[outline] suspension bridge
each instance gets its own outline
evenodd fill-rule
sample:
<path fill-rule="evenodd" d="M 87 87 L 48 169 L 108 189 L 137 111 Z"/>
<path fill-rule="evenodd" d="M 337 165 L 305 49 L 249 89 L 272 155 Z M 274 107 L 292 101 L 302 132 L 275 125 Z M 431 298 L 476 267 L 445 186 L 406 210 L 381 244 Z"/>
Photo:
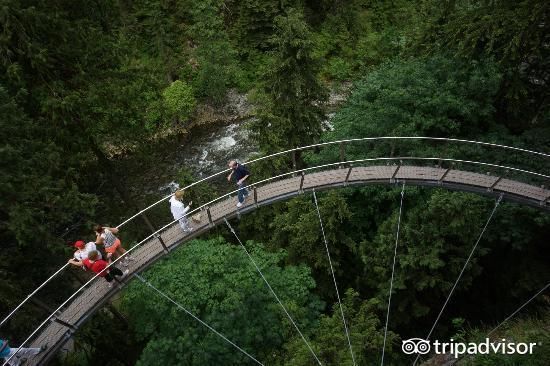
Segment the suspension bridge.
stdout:
<path fill-rule="evenodd" d="M 300 195 L 312 193 L 317 206 L 315 191 L 372 184 L 387 184 L 402 187 L 401 202 L 402 208 L 405 185 L 428 186 L 475 193 L 491 197 L 496 200 L 495 211 L 501 201 L 509 201 L 533 207 L 546 212 L 550 211 L 550 190 L 546 188 L 550 178 L 548 174 L 550 154 L 538 152 L 516 147 L 484 142 L 445 138 L 417 137 L 375 137 L 327 142 L 283 151 L 246 162 L 247 167 L 253 171 L 255 164 L 261 162 L 268 163 L 277 159 L 286 159 L 291 168 L 277 175 L 249 183 L 250 197 L 240 209 L 236 207 L 236 189 L 201 205 L 190 212 L 188 216 L 201 212 L 201 222 L 192 222 L 193 231 L 189 233 L 182 231 L 175 219 L 152 233 L 127 251 L 135 259 L 129 264 L 130 275 L 111 288 L 103 281 L 94 276 L 60 304 L 49 316 L 39 324 L 23 343 L 21 347 L 39 347 L 47 343 L 47 350 L 27 360 L 28 365 L 45 364 L 91 316 L 121 290 L 130 280 L 137 279 L 148 284 L 139 274 L 182 244 L 220 225 L 227 225 L 240 242 L 237 235 L 227 220 L 252 212 L 258 208 Z M 448 146 L 468 146 L 476 149 L 479 159 L 472 159 L 471 154 L 464 157 L 456 155 L 456 149 L 447 155 L 436 155 L 408 156 L 406 148 L 398 147 L 401 156 L 368 156 L 369 148 L 381 144 L 390 144 L 392 152 L 396 152 L 395 143 L 417 147 L 421 145 L 429 146 L 428 152 L 435 150 L 450 151 Z M 307 151 L 318 152 L 323 149 L 331 150 L 328 161 L 296 169 L 296 155 Z M 0 322 L 1 327 L 48 283 L 68 268 L 66 263 L 32 292 L 9 314 Z M 502 156 L 508 156 L 514 163 L 519 155 L 538 162 L 539 170 L 528 170 L 515 164 L 502 162 Z M 191 184 L 183 189 L 191 189 L 195 186 L 224 178 L 228 171 L 224 170 Z M 167 201 L 167 196 L 130 217 L 117 227 L 122 227 L 157 205 Z M 346 159 L 346 149 L 364 150 L 367 157 L 352 160 Z M 353 353 L 343 312 L 342 318 L 352 357 Z M 218 333 L 223 338 L 259 364 L 260 362 Z M 498 164 L 482 158 L 487 156 L 499 156 Z M 455 288 L 477 244 L 476 243 L 455 284 Z M 285 308 L 266 280 L 267 285 L 285 312 Z M 390 287 L 386 328 L 391 306 L 391 291 Z M 427 339 L 435 327 L 447 303 L 446 301 Z M 396 233 L 394 268 L 399 232 L 399 227 Z M 323 238 L 325 237 L 321 216 L 318 211 Z M 491 215 L 479 237 L 478 243 L 490 221 Z M 310 348 L 317 364 L 321 364 L 314 351 Z M 330 255 L 328 243 L 324 240 L 329 261 Z M 339 298 L 336 278 L 332 272 L 337 293 Z M 439 144 L 445 144 L 446 148 L 440 149 Z M 384 350 L 382 350 L 382 365 L 384 361 Z M 491 153 L 498 150 L 497 155 Z M 290 314 L 286 313 L 293 322 Z"/>

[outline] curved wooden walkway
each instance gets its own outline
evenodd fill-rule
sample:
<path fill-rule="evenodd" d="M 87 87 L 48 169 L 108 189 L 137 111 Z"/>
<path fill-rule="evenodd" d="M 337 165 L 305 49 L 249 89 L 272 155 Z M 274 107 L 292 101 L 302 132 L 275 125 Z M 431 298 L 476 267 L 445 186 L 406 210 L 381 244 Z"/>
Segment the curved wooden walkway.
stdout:
<path fill-rule="evenodd" d="M 550 211 L 550 190 L 499 177 L 458 170 L 416 166 L 368 166 L 327 170 L 288 178 L 263 185 L 255 188 L 244 206 L 237 211 L 234 197 L 220 201 L 209 208 L 210 215 L 204 214 L 200 223 L 193 223 L 194 231 L 189 234 L 184 234 L 177 223 L 160 234 L 170 251 L 181 244 L 207 231 L 212 227 L 223 222 L 223 218 L 230 218 L 253 210 L 260 206 L 266 205 L 301 194 L 314 188 L 318 190 L 352 185 L 373 184 L 392 184 L 406 180 L 407 184 L 432 186 L 496 196 L 503 195 L 503 199 L 514 201 Z M 28 365 L 45 364 L 56 352 L 89 317 L 121 289 L 133 277 L 129 275 L 121 285 L 109 289 L 103 279 L 96 280 L 57 315 L 57 319 L 61 320 L 66 326 L 52 320 L 33 341 L 30 347 L 39 347 L 44 344 L 48 344 L 48 350 L 27 361 Z M 134 261 L 129 266 L 131 273 L 141 272 L 166 254 L 158 239 L 153 238 L 143 244 L 133 252 Z"/>

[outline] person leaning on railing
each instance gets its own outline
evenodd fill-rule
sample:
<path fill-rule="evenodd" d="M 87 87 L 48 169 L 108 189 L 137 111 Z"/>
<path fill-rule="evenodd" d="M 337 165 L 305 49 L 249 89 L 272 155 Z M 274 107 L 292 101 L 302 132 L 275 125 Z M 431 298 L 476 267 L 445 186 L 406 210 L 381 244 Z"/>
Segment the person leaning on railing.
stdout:
<path fill-rule="evenodd" d="M 97 236 L 96 239 L 96 244 L 102 245 L 107 253 L 107 260 L 115 259 L 127 252 L 122 246 L 120 239 L 115 236 L 119 232 L 119 228 L 104 227 L 100 225 L 95 225 L 94 230 Z M 133 259 L 129 256 L 124 256 L 122 263 L 124 266 L 128 266 L 128 261 Z"/>
<path fill-rule="evenodd" d="M 236 205 L 238 208 L 242 207 L 244 202 L 248 197 L 248 192 L 246 187 L 245 180 L 251 175 L 247 168 L 243 165 L 238 163 L 234 160 L 228 162 L 229 169 L 230 168 L 232 172 L 228 175 L 227 179 L 230 183 L 232 176 L 235 180 L 238 187 L 239 187 L 238 192 L 238 201 Z"/>
<path fill-rule="evenodd" d="M 184 195 L 184 191 L 178 189 L 174 194 L 169 201 L 171 210 L 174 220 L 178 220 L 181 228 L 185 232 L 190 232 L 194 230 L 189 224 L 186 214 L 189 211 L 192 204 L 192 200 L 187 207 L 182 201 Z"/>
<path fill-rule="evenodd" d="M 74 243 L 74 247 L 78 249 L 74 252 L 74 260 L 78 262 L 82 262 L 83 260 L 88 258 L 88 254 L 92 251 L 97 251 L 96 244 L 93 242 L 84 243 L 84 241 L 80 240 L 79 240 Z M 98 250 L 98 259 L 102 259 L 102 255 Z M 83 266 L 81 267 L 84 269 L 87 267 Z"/>
<path fill-rule="evenodd" d="M 130 272 L 127 268 L 123 273 L 120 269 L 112 265 L 108 268 L 109 263 L 104 260 L 100 259 L 98 251 L 95 250 L 88 253 L 88 258 L 81 261 L 78 261 L 73 259 L 69 259 L 69 263 L 80 267 L 84 266 L 100 276 L 105 278 L 108 283 L 109 281 L 109 287 L 111 287 L 111 281 L 118 276 L 122 279 Z"/>

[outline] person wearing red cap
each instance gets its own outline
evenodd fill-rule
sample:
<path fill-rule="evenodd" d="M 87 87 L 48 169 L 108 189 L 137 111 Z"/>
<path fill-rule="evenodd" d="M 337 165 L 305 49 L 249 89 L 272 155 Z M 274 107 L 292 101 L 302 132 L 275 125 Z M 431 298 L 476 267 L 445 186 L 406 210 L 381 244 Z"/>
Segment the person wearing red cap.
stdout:
<path fill-rule="evenodd" d="M 89 242 L 85 244 L 83 240 L 79 240 L 74 243 L 74 247 L 78 249 L 74 252 L 74 257 L 75 261 L 82 262 L 83 260 L 88 258 L 88 254 L 89 252 L 97 250 L 94 242 Z M 99 255 L 99 259 L 102 259 L 101 253 L 98 252 Z M 81 267 L 85 270 L 87 268 L 85 267 Z"/>
<path fill-rule="evenodd" d="M 95 242 L 89 242 L 85 244 L 83 240 L 79 240 L 74 243 L 74 247 L 78 249 L 75 251 L 74 256 L 76 260 L 81 261 L 87 258 L 88 257 L 88 253 L 92 251 L 93 250 L 97 250 Z M 98 255 L 100 255 L 99 259 L 103 259 L 101 257 L 101 253 Z"/>
<path fill-rule="evenodd" d="M 92 250 L 94 251 L 89 252 L 87 258 L 81 261 L 78 261 L 73 259 L 69 259 L 69 263 L 76 266 L 85 267 L 91 270 L 95 273 L 99 274 L 100 277 L 104 277 L 109 284 L 109 288 L 111 286 L 110 282 L 118 276 L 123 278 L 129 273 L 128 269 L 123 272 L 115 266 L 111 266 L 108 268 L 109 263 L 99 257 L 100 253 L 96 250 Z"/>

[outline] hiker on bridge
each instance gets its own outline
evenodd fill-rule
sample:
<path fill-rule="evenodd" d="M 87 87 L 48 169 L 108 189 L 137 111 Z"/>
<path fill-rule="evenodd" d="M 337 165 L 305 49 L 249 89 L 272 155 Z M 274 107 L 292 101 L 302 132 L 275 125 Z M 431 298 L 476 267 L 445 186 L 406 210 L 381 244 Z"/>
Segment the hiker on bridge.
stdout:
<path fill-rule="evenodd" d="M 184 190 L 178 190 L 169 200 L 171 210 L 174 220 L 178 220 L 181 228 L 185 232 L 190 232 L 194 230 L 189 224 L 186 214 L 189 211 L 192 204 L 192 200 L 187 207 L 182 201 L 184 194 Z"/>
<path fill-rule="evenodd" d="M 79 262 L 82 262 L 83 260 L 88 258 L 88 253 L 92 251 L 96 251 L 97 249 L 96 244 L 93 242 L 84 243 L 84 241 L 80 240 L 79 240 L 74 243 L 74 247 L 78 249 L 74 252 L 74 259 Z M 102 259 L 101 253 L 98 252 L 99 256 L 99 259 Z M 81 267 L 84 269 L 87 267 Z"/>
<path fill-rule="evenodd" d="M 10 347 L 7 340 L 0 339 L 0 360 L 2 359 L 6 360 L 12 357 L 8 365 L 14 366 L 18 366 L 28 358 L 41 352 L 47 349 L 47 345 L 45 345 L 40 348 L 22 348 L 17 351 L 17 347 L 13 348 Z M 13 353 L 16 355 L 12 358 Z M 6 361 L 2 361 L 3 364 Z"/>
<path fill-rule="evenodd" d="M 106 260 L 100 259 L 99 252 L 95 250 L 88 253 L 88 258 L 81 261 L 77 261 L 73 259 L 69 259 L 69 263 L 80 267 L 84 266 L 100 276 L 105 278 L 108 283 L 109 281 L 109 287 L 111 287 L 111 281 L 117 277 L 124 278 L 129 272 L 128 268 L 123 272 L 116 267 L 111 265 L 107 270 L 106 268 L 109 264 Z"/>
<path fill-rule="evenodd" d="M 120 239 L 115 236 L 119 231 L 119 228 L 104 227 L 100 225 L 95 225 L 94 229 L 97 236 L 95 244 L 102 245 L 107 253 L 107 260 L 115 259 L 127 252 L 122 246 Z M 134 260 L 130 257 L 126 255 L 121 263 L 125 266 L 128 266 L 130 260 Z"/>
<path fill-rule="evenodd" d="M 228 162 L 229 169 L 230 167 L 231 172 L 226 179 L 230 182 L 232 178 L 235 179 L 237 186 L 239 187 L 238 192 L 238 201 L 236 205 L 238 209 L 243 206 L 244 202 L 248 196 L 248 191 L 246 187 L 245 181 L 250 175 L 250 173 L 244 165 L 237 163 L 234 159 Z"/>

